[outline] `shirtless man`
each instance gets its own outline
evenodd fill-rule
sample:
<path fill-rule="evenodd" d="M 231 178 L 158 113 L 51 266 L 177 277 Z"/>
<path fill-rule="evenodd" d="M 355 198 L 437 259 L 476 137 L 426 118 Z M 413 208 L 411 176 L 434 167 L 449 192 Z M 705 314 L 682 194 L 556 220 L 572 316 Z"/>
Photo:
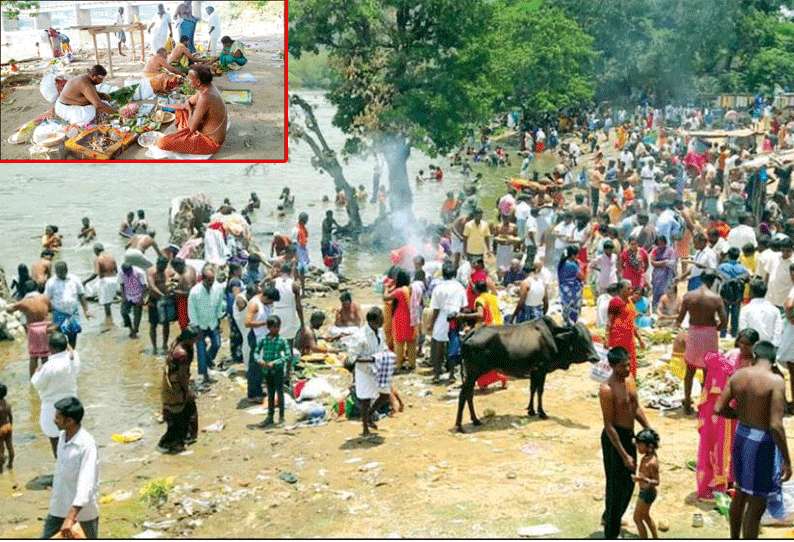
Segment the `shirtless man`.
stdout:
<path fill-rule="evenodd" d="M 111 309 L 110 306 L 114 299 L 118 288 L 118 272 L 116 260 L 104 251 L 104 246 L 100 243 L 96 243 L 93 249 L 96 256 L 94 263 L 93 273 L 82 282 L 84 286 L 92 280 L 98 277 L 99 281 L 99 285 L 97 289 L 98 303 L 104 307 L 106 319 L 107 323 L 112 323 Z"/>
<path fill-rule="evenodd" d="M 167 59 L 168 65 L 175 67 L 177 73 L 183 75 L 188 73 L 188 69 L 180 65 L 183 57 L 187 57 L 189 64 L 189 66 L 195 63 L 198 63 L 198 59 L 192 55 L 188 47 L 189 39 L 188 37 L 184 35 L 180 37 L 180 42 L 176 45 Z"/>
<path fill-rule="evenodd" d="M 90 221 L 88 217 L 83 217 L 82 222 L 82 227 L 78 235 L 78 239 L 81 240 L 80 244 L 84 245 L 94 240 L 96 236 L 96 232 L 94 228 L 90 225 Z"/>
<path fill-rule="evenodd" d="M 212 83 L 213 75 L 212 71 L 209 67 L 201 65 L 191 67 L 188 75 L 191 85 L 199 91 L 189 98 L 186 103 L 171 105 L 175 110 L 177 132 L 168 134 L 157 141 L 157 147 L 163 150 L 193 154 L 213 154 L 219 150 L 225 141 L 227 124 L 227 112 L 219 91 Z"/>
<path fill-rule="evenodd" d="M 153 247 L 157 256 L 165 256 L 162 252 L 154 239 L 156 232 L 153 230 L 146 233 L 137 233 L 132 235 L 126 246 L 126 250 L 124 256 L 124 262 L 138 267 L 145 271 L 153 264 L 144 254 L 149 247 Z"/>
<path fill-rule="evenodd" d="M 137 222 L 135 219 L 135 213 L 131 211 L 127 215 L 127 217 L 125 221 L 121 223 L 119 231 L 119 235 L 129 238 L 134 234 L 135 229 Z"/>
<path fill-rule="evenodd" d="M 630 372 L 630 359 L 627 351 L 621 347 L 615 347 L 608 352 L 607 358 L 613 372 L 608 380 L 600 386 L 599 396 L 604 426 L 601 436 L 601 445 L 606 479 L 605 502 L 605 510 L 602 516 L 605 539 L 616 539 L 620 533 L 621 519 L 631 499 L 634 487 L 633 475 L 636 468 L 636 448 L 633 441 L 635 418 L 645 429 L 650 427 L 647 419 L 638 400 L 636 383 Z"/>
<path fill-rule="evenodd" d="M 702 369 L 705 378 L 706 369 L 703 357 L 707 352 L 719 350 L 718 337 L 718 331 L 726 330 L 727 322 L 727 316 L 722 297 L 710 289 L 717 277 L 716 270 L 712 269 L 705 269 L 701 275 L 702 283 L 699 288 L 688 292 L 684 295 L 676 324 L 678 329 L 688 312 L 689 316 L 689 326 L 685 357 L 687 367 L 684 379 L 684 397 L 683 407 L 684 413 L 688 415 L 692 413 L 691 396 L 692 383 L 693 377 L 697 369 Z"/>
<path fill-rule="evenodd" d="M 101 65 L 95 65 L 85 74 L 81 74 L 68 81 L 58 98 L 55 105 L 55 114 L 70 124 L 76 124 L 85 125 L 94 120 L 98 111 L 113 115 L 119 113 L 117 109 L 109 105 L 110 98 L 108 94 L 98 93 L 95 87 L 103 82 L 107 72 Z"/>
<path fill-rule="evenodd" d="M 771 342 L 760 341 L 753 346 L 754 364 L 739 370 L 733 375 L 714 406 L 715 412 L 722 416 L 739 420 L 734 439 L 732 459 L 735 475 L 736 492 L 731 503 L 729 518 L 731 538 L 738 539 L 741 535 L 748 540 L 758 538 L 760 521 L 767 506 L 767 498 L 780 491 L 779 482 L 775 482 L 777 460 L 782 459 L 779 479 L 783 482 L 790 480 L 792 472 L 786 437 L 782 419 L 785 409 L 785 380 L 774 372 L 776 351 Z M 734 398 L 737 403 L 736 411 L 728 405 Z"/>
<path fill-rule="evenodd" d="M 176 312 L 174 299 L 170 291 L 177 285 L 178 280 L 174 272 L 168 265 L 169 261 L 165 256 L 159 256 L 155 265 L 149 268 L 146 273 L 149 294 L 148 305 L 148 314 L 153 355 L 157 355 L 157 324 L 163 325 L 162 353 L 166 353 L 167 348 L 171 321 Z"/>
<path fill-rule="evenodd" d="M 29 359 L 29 367 L 30 377 L 37 370 L 39 360 L 46 362 L 49 355 L 48 337 L 49 317 L 51 310 L 50 298 L 33 290 L 27 294 L 23 299 L 6 307 L 6 311 L 10 313 L 19 310 L 25 315 L 27 323 Z"/>
<path fill-rule="evenodd" d="M 361 310 L 359 304 L 353 301 L 350 292 L 343 292 L 340 296 L 341 308 L 336 311 L 334 325 L 340 327 L 353 326 L 360 327 L 362 323 Z"/>
<path fill-rule="evenodd" d="M 167 59 L 167 51 L 164 47 L 157 50 L 156 55 L 150 58 L 146 63 L 143 69 L 143 75 L 149 77 L 163 72 L 163 70 L 177 75 L 181 78 L 184 74 L 184 72 L 172 66 Z"/>
<path fill-rule="evenodd" d="M 313 353 L 338 353 L 338 349 L 325 345 L 319 345 L 319 340 L 329 341 L 330 337 L 318 337 L 317 332 L 322 326 L 325 320 L 325 314 L 320 311 L 315 311 L 310 318 L 310 326 L 302 326 L 296 338 L 295 347 L 300 351 L 301 355 L 305 355 Z"/>
<path fill-rule="evenodd" d="M 36 284 L 36 288 L 39 293 L 43 293 L 46 282 L 52 274 L 52 261 L 54 254 L 51 250 L 46 249 L 41 252 L 40 259 L 31 265 L 31 278 Z"/>
<path fill-rule="evenodd" d="M 174 258 L 171 262 L 171 266 L 173 270 L 178 278 L 178 282 L 173 291 L 179 325 L 182 331 L 189 325 L 188 304 L 188 296 L 191 288 L 196 284 L 197 280 L 195 269 L 190 265 L 186 265 L 185 261 L 179 258 Z"/>
<path fill-rule="evenodd" d="M 461 213 L 453 222 L 450 228 L 451 232 L 451 250 L 453 257 L 453 263 L 456 268 L 460 263 L 461 255 L 464 249 L 464 244 L 463 231 L 466 223 L 473 218 L 473 211 L 468 213 Z"/>

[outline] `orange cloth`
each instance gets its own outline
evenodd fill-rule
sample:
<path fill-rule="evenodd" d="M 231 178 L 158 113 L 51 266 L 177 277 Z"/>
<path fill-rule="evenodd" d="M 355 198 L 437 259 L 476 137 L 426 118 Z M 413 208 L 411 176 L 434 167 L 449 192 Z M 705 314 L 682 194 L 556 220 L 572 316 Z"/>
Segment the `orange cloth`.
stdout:
<path fill-rule="evenodd" d="M 143 76 L 148 77 L 153 90 L 156 93 L 165 92 L 174 88 L 178 85 L 180 78 L 176 75 L 172 73 L 148 73 L 144 72 Z"/>
<path fill-rule="evenodd" d="M 635 320 L 637 312 L 632 303 L 628 304 L 619 297 L 615 296 L 610 302 L 608 309 L 608 314 L 613 317 L 612 324 L 608 338 L 608 348 L 612 348 L 620 346 L 626 349 L 630 358 L 630 368 L 632 376 L 636 377 L 637 363 L 635 343 Z"/>
<path fill-rule="evenodd" d="M 190 130 L 187 125 L 189 115 L 186 109 L 177 109 L 175 113 L 177 132 L 163 136 L 156 144 L 160 149 L 170 151 L 198 155 L 213 154 L 219 151 L 222 146 L 203 134 Z"/>
<path fill-rule="evenodd" d="M 0 439 L 4 438 L 12 433 L 12 425 L 11 423 L 7 423 L 1 426 L 0 427 Z"/>
<path fill-rule="evenodd" d="M 305 247 L 307 246 L 308 236 L 308 232 L 306 228 L 303 224 L 298 223 L 297 228 L 298 232 L 297 233 L 297 241 L 300 246 Z"/>

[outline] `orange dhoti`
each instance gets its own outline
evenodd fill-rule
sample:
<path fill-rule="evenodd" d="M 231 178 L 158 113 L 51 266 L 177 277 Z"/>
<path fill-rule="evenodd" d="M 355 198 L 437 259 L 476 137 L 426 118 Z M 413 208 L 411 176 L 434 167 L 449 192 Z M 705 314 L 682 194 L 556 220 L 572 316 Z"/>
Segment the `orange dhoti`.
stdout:
<path fill-rule="evenodd" d="M 143 73 L 143 76 L 147 77 L 154 92 L 159 93 L 166 92 L 178 86 L 181 77 L 171 73 Z"/>
<path fill-rule="evenodd" d="M 179 131 L 164 136 L 157 141 L 156 146 L 163 150 L 189 154 L 204 155 L 215 154 L 221 147 L 221 145 L 200 132 L 193 131 L 188 128 L 188 119 L 189 115 L 186 109 L 177 109 L 175 112 L 176 127 Z"/>

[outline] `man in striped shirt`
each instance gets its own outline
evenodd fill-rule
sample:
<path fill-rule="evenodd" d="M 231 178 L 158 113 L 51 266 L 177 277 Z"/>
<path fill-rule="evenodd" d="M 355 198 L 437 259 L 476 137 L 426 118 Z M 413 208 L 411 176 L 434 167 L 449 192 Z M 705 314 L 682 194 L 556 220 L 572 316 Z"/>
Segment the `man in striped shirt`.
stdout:
<path fill-rule="evenodd" d="M 129 337 L 134 339 L 138 337 L 138 332 L 142 314 L 143 303 L 147 289 L 147 280 L 143 271 L 126 262 L 122 264 L 118 278 L 121 288 L 122 300 L 121 313 L 125 327 L 130 327 L 130 332 Z M 130 318 L 130 310 L 133 314 L 133 319 Z"/>

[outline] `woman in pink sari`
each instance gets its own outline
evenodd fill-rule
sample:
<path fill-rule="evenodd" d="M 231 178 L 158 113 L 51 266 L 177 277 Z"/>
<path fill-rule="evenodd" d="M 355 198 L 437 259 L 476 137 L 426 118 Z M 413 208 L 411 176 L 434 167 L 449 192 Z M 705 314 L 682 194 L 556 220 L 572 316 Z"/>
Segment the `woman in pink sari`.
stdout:
<path fill-rule="evenodd" d="M 728 484 L 734 480 L 730 462 L 732 445 L 737 421 L 718 416 L 714 413 L 714 404 L 724 389 L 730 376 L 739 369 L 751 365 L 753 358 L 752 347 L 760 339 L 757 330 L 749 328 L 739 332 L 735 341 L 736 348 L 724 355 L 716 351 L 705 354 L 706 373 L 698 416 L 698 428 L 700 436 L 696 474 L 697 478 L 697 495 L 699 499 L 712 500 L 714 491 L 725 492 Z"/>

